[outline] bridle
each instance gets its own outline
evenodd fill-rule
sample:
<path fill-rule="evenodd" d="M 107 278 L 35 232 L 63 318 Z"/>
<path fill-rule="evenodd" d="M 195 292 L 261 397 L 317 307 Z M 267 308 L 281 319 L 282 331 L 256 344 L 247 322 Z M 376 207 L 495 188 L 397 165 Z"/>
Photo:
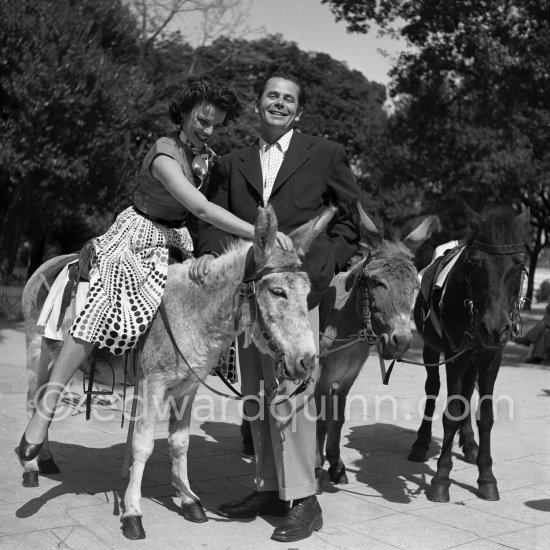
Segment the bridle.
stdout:
<path fill-rule="evenodd" d="M 247 252 L 245 264 L 245 273 L 235 298 L 234 319 L 234 332 L 237 333 L 242 312 L 242 308 L 245 303 L 249 304 L 250 318 L 248 326 L 245 330 L 245 346 L 249 344 L 253 323 L 258 324 L 261 335 L 274 356 L 275 365 L 274 369 L 275 375 L 273 380 L 264 387 L 268 395 L 274 393 L 281 383 L 287 380 L 292 380 L 297 387 L 290 397 L 302 393 L 313 380 L 310 376 L 302 381 L 293 379 L 287 374 L 285 354 L 277 339 L 272 335 L 268 328 L 257 300 L 256 285 L 264 276 L 275 273 L 287 273 L 303 271 L 303 265 L 297 265 L 292 268 L 287 266 L 283 267 L 265 267 L 258 270 L 255 263 L 253 246 Z"/>
<path fill-rule="evenodd" d="M 504 244 L 496 245 L 473 240 L 469 247 L 472 250 L 478 250 L 487 254 L 501 256 L 506 255 L 521 254 L 525 260 L 526 246 L 524 242 L 509 244 Z M 526 299 L 522 294 L 524 279 L 527 273 L 523 260 L 522 263 L 520 281 L 518 294 L 513 301 L 509 314 L 511 321 L 511 329 L 513 334 L 518 334 L 520 329 L 521 321 L 520 312 Z M 478 334 L 478 325 L 479 311 L 475 306 L 473 299 L 465 299 L 464 304 L 469 313 L 473 339 Z M 473 293 L 469 279 L 466 276 L 466 282 L 471 296 Z"/>
<path fill-rule="evenodd" d="M 357 307 L 359 311 L 357 312 L 362 322 L 364 328 L 360 329 L 357 333 L 345 338 L 333 338 L 320 331 L 320 336 L 328 340 L 335 342 L 344 342 L 344 343 L 325 352 L 322 356 L 326 356 L 340 350 L 351 346 L 359 342 L 367 343 L 370 346 L 378 345 L 383 338 L 375 333 L 372 324 L 372 301 L 371 294 L 369 289 L 367 277 L 362 276 L 362 270 L 356 275 L 354 283 L 357 285 L 356 291 L 361 292 L 361 303 Z"/>
<path fill-rule="evenodd" d="M 304 271 L 302 265 L 278 267 L 265 267 L 258 270 L 254 258 L 254 249 L 252 245 L 247 252 L 243 280 L 239 285 L 234 301 L 233 324 L 235 335 L 237 334 L 244 304 L 248 302 L 250 314 L 250 320 L 245 331 L 245 346 L 250 342 L 253 323 L 259 324 L 260 333 L 269 348 L 273 352 L 275 359 L 275 375 L 272 381 L 264 387 L 268 395 L 275 392 L 282 382 L 286 380 L 291 380 L 296 384 L 297 388 L 289 397 L 302 393 L 313 380 L 310 376 L 302 381 L 290 378 L 287 371 L 285 354 L 279 343 L 269 330 L 257 300 L 257 284 L 264 276 L 276 273 L 288 273 Z M 211 391 L 216 394 L 233 399 L 243 399 L 243 395 L 230 384 L 222 373 L 218 371 L 215 372 L 237 397 L 219 392 L 206 383 L 196 372 L 186 359 L 178 345 L 170 326 L 164 304 L 161 300 L 159 311 L 163 320 L 168 335 L 177 352 L 196 379 Z"/>

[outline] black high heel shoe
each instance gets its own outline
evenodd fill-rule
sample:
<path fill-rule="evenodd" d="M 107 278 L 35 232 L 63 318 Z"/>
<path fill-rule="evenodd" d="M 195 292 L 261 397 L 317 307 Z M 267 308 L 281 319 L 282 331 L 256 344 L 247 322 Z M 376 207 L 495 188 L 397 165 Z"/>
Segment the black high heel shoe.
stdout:
<path fill-rule="evenodd" d="M 39 454 L 42 448 L 55 412 L 55 410 L 51 416 L 46 430 L 46 434 L 42 442 L 38 443 L 29 443 L 26 438 L 26 429 L 23 434 L 18 448 L 18 455 L 21 461 L 30 461 L 36 458 Z"/>
<path fill-rule="evenodd" d="M 24 433 L 21 439 L 18 449 L 18 455 L 21 461 L 30 461 L 36 458 L 40 452 L 43 446 L 43 442 L 34 444 L 28 442 Z"/>

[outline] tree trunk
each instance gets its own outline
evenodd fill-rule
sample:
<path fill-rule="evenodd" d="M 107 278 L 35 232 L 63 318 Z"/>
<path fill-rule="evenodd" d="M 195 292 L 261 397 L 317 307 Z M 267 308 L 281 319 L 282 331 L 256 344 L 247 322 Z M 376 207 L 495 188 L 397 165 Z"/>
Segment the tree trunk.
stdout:
<path fill-rule="evenodd" d="M 526 295 L 526 301 L 524 305 L 524 309 L 529 310 L 531 309 L 531 304 L 533 299 L 535 275 L 539 255 L 542 249 L 542 228 L 538 225 L 536 232 L 536 236 L 530 254 L 528 274 L 528 281 Z"/>

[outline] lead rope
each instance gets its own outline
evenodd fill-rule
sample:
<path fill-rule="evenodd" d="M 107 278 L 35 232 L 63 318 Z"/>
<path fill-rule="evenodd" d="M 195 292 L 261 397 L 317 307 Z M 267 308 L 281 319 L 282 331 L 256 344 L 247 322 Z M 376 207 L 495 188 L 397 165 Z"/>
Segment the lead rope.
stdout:
<path fill-rule="evenodd" d="M 208 384 L 200 377 L 189 363 L 183 354 L 174 336 L 170 325 L 168 319 L 164 303 L 162 300 L 159 309 L 160 313 L 168 335 L 177 352 L 196 379 L 207 388 L 214 393 L 220 396 L 235 400 L 239 400 L 243 398 L 242 394 L 233 388 L 232 388 L 236 396 L 225 394 L 212 387 Z"/>

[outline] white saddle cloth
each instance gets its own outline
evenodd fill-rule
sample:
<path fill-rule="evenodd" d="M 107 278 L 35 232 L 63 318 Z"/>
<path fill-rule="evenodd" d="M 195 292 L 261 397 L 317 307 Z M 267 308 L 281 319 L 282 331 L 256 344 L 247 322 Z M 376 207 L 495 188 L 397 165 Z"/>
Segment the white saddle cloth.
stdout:
<path fill-rule="evenodd" d="M 66 285 L 69 280 L 68 270 L 70 266 L 78 262 L 76 261 L 68 264 L 61 270 L 54 282 L 49 292 L 37 322 L 37 328 L 42 331 L 44 337 L 56 340 L 64 340 L 75 319 L 77 314 L 81 311 L 84 306 L 89 286 L 89 282 L 81 282 L 77 287 L 76 299 L 71 301 L 70 305 L 67 307 L 62 324 L 57 329 L 63 295 Z"/>

